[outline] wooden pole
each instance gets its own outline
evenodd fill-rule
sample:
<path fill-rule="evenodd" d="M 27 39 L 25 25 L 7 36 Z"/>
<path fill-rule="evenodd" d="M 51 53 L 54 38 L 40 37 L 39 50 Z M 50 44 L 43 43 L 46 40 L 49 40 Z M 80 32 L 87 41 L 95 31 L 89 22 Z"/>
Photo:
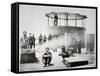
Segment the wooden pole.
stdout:
<path fill-rule="evenodd" d="M 67 14 L 66 21 L 68 27 L 68 12 Z"/>
<path fill-rule="evenodd" d="M 48 27 L 49 25 L 49 16 L 48 18 Z"/>
<path fill-rule="evenodd" d="M 77 28 L 77 16 L 75 16 L 75 25 Z"/>

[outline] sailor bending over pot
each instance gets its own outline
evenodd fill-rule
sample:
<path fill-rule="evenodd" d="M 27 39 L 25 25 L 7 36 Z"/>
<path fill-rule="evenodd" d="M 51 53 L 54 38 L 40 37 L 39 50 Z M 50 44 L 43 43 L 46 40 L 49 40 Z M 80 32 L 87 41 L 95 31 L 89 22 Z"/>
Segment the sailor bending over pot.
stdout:
<path fill-rule="evenodd" d="M 68 52 L 65 50 L 65 46 L 62 46 L 61 50 L 61 54 L 60 52 L 59 56 L 62 56 L 63 60 L 65 60 L 65 58 L 70 56 Z"/>

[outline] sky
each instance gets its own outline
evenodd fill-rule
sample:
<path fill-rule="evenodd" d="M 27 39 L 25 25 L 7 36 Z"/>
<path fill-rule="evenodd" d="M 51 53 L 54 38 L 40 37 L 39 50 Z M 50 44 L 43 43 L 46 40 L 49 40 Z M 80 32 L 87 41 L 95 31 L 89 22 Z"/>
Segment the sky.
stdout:
<path fill-rule="evenodd" d="M 63 12 L 78 13 L 83 15 L 87 15 L 88 18 L 86 20 L 86 27 L 87 33 L 91 34 L 95 34 L 96 24 L 96 10 L 94 9 L 78 8 L 66 7 L 59 7 L 49 6 L 45 6 L 29 5 L 20 5 L 19 8 L 19 29 L 20 37 L 22 36 L 23 32 L 23 31 L 27 31 L 29 33 L 33 33 L 38 36 L 40 33 L 46 34 L 47 31 L 46 28 L 48 25 L 48 19 L 45 15 L 47 14 L 45 13 L 49 13 L 53 11 L 56 12 Z"/>

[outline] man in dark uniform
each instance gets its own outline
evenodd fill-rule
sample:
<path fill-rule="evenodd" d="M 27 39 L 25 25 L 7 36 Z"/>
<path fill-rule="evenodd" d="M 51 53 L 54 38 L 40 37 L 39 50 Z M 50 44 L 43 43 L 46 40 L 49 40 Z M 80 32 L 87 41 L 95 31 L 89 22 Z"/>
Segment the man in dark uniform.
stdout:
<path fill-rule="evenodd" d="M 32 49 L 33 41 L 31 34 L 30 32 L 29 36 L 30 35 L 28 39 L 29 44 L 29 48 Z"/>
<path fill-rule="evenodd" d="M 78 44 L 78 54 L 81 54 L 81 39 Z"/>
<path fill-rule="evenodd" d="M 32 40 L 32 44 L 34 47 L 35 49 L 35 38 L 33 33 Z"/>
<path fill-rule="evenodd" d="M 44 35 L 43 40 L 43 42 L 46 42 L 46 38 L 47 40 L 46 35 Z"/>
<path fill-rule="evenodd" d="M 42 44 L 42 40 L 43 40 L 42 34 L 40 34 L 39 39 L 39 44 Z"/>
<path fill-rule="evenodd" d="M 49 66 L 52 58 L 52 55 L 50 51 L 49 53 L 49 49 L 48 46 L 45 50 L 47 51 L 43 54 L 42 58 L 43 64 L 44 62 L 44 67 Z"/>
<path fill-rule="evenodd" d="M 58 24 L 58 18 L 57 14 L 55 14 L 54 19 L 54 26 L 57 26 Z"/>

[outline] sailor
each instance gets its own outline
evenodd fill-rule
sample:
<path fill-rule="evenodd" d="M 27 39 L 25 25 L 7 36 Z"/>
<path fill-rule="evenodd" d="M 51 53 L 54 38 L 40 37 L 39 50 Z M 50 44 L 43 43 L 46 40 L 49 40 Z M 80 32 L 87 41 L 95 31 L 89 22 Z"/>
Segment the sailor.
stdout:
<path fill-rule="evenodd" d="M 52 56 L 51 51 L 50 53 L 48 46 L 45 50 L 45 52 L 42 57 L 42 60 L 44 64 L 44 67 L 49 66 L 52 59 Z"/>
<path fill-rule="evenodd" d="M 58 18 L 57 14 L 55 14 L 54 19 L 54 26 L 57 26 L 58 24 Z"/>

